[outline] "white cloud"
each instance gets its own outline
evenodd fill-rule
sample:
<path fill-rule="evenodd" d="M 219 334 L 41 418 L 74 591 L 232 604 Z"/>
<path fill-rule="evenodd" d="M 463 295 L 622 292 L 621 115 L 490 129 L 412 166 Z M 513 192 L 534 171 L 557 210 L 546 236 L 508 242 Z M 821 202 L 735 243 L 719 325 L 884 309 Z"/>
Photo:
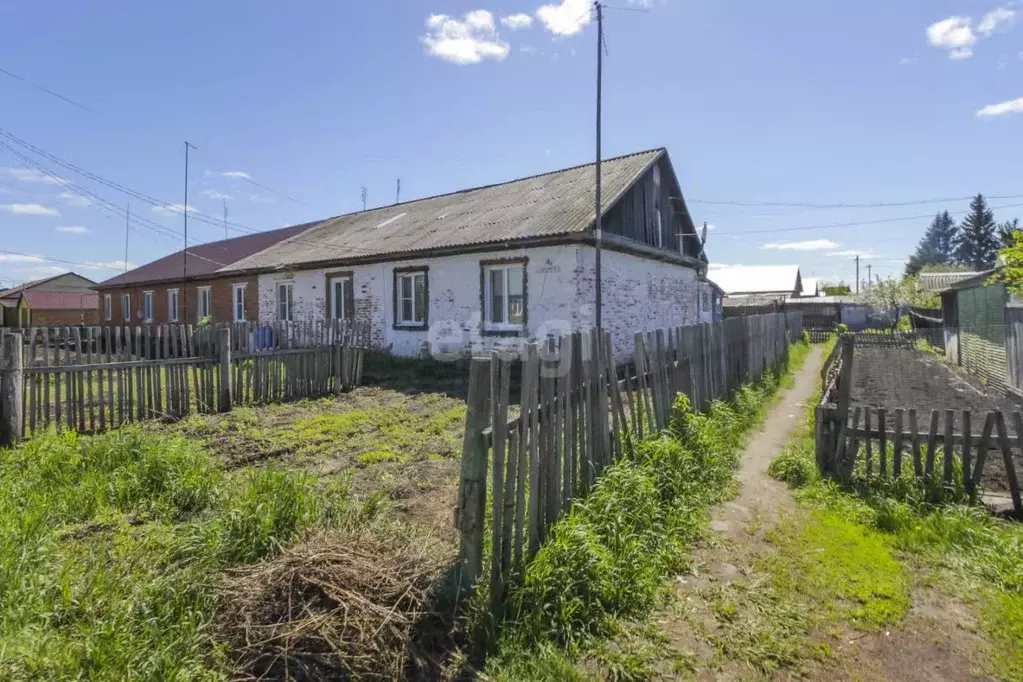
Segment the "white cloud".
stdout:
<path fill-rule="evenodd" d="M 899 66 L 909 66 L 917 64 L 919 61 L 919 54 L 915 54 L 912 56 L 902 57 L 899 61 Z"/>
<path fill-rule="evenodd" d="M 972 21 L 971 17 L 952 16 L 928 26 L 926 30 L 927 37 L 930 44 L 937 48 L 949 50 L 949 59 L 963 59 L 972 55 L 972 46 L 976 43 L 977 39 L 972 26 Z"/>
<path fill-rule="evenodd" d="M 205 189 L 200 192 L 201 195 L 214 200 L 232 200 L 233 196 L 223 193 L 217 190 L 211 189 Z"/>
<path fill-rule="evenodd" d="M 68 182 L 60 178 L 54 177 L 34 169 L 16 168 L 4 168 L 3 171 L 8 175 L 20 182 L 33 183 L 38 183 L 54 185 L 63 185 Z"/>
<path fill-rule="evenodd" d="M 182 215 L 186 209 L 183 204 L 178 203 L 178 204 L 165 205 L 152 207 L 152 211 L 161 215 L 169 216 L 170 215 Z M 191 213 L 195 213 L 196 210 L 193 206 L 189 205 L 186 210 Z"/>
<path fill-rule="evenodd" d="M 83 234 L 89 232 L 88 228 L 84 226 L 59 226 L 55 228 L 58 232 L 74 234 Z"/>
<path fill-rule="evenodd" d="M 986 36 L 990 36 L 1000 27 L 1009 28 L 1015 21 L 1017 14 L 1015 10 L 1004 7 L 999 7 L 985 14 L 978 25 L 977 30 Z"/>
<path fill-rule="evenodd" d="M 277 197 L 256 194 L 252 194 L 248 196 L 250 200 L 256 203 L 264 203 L 262 204 L 274 203 L 277 201 Z"/>
<path fill-rule="evenodd" d="M 557 35 L 573 35 L 581 31 L 591 20 L 591 12 L 592 4 L 591 0 L 561 0 L 560 4 L 552 4 L 544 5 L 537 9 L 535 15 L 547 30 Z"/>
<path fill-rule="evenodd" d="M 705 226 L 708 231 L 712 231 L 718 228 L 715 224 L 706 224 Z"/>
<path fill-rule="evenodd" d="M 57 209 L 37 204 L 11 203 L 13 204 L 0 204 L 0 209 L 5 210 L 15 215 L 55 216 L 61 215 Z"/>
<path fill-rule="evenodd" d="M 501 20 L 501 24 L 514 31 L 515 30 L 530 28 L 533 20 L 530 15 L 522 13 L 518 13 L 502 17 Z"/>
<path fill-rule="evenodd" d="M 250 180 L 252 179 L 250 174 L 246 172 L 240 171 L 223 171 L 223 172 L 216 173 L 222 177 L 236 179 L 241 179 Z"/>
<path fill-rule="evenodd" d="M 93 203 L 92 200 L 85 196 L 71 192 L 64 191 L 57 197 L 70 205 L 76 207 L 85 207 L 89 206 Z"/>
<path fill-rule="evenodd" d="M 86 261 L 82 263 L 77 263 L 76 266 L 84 269 L 101 270 L 112 270 L 121 271 L 125 269 L 133 269 L 139 266 L 129 261 L 117 260 L 111 261 Z"/>
<path fill-rule="evenodd" d="M 536 52 L 536 48 L 533 46 L 524 44 L 519 47 L 520 51 L 527 54 L 533 54 Z"/>
<path fill-rule="evenodd" d="M 496 30 L 493 14 L 485 10 L 474 10 L 465 14 L 462 21 L 445 15 L 430 15 L 426 22 L 428 33 L 421 38 L 429 54 L 449 62 L 460 65 L 475 64 L 487 59 L 503 60 L 510 50 L 509 44 L 500 40 Z"/>
<path fill-rule="evenodd" d="M 1023 97 L 1012 100 L 1008 100 L 995 104 L 987 105 L 975 113 L 979 117 L 993 117 L 1014 114 L 1019 114 L 1023 113 Z"/>
<path fill-rule="evenodd" d="M 45 263 L 46 259 L 40 256 L 24 254 L 0 253 L 0 263 Z"/>
<path fill-rule="evenodd" d="M 17 268 L 12 271 L 28 275 L 30 278 L 45 277 L 69 272 L 68 266 L 54 265 L 40 265 L 28 268 Z"/>
<path fill-rule="evenodd" d="M 848 250 L 836 251 L 828 253 L 828 256 L 833 257 L 854 258 L 858 256 L 862 259 L 875 259 L 879 256 L 872 250 L 860 251 L 858 250 L 850 249 Z"/>
<path fill-rule="evenodd" d="M 833 249 L 841 245 L 829 239 L 817 239 L 794 242 L 776 242 L 764 244 L 761 248 L 768 250 L 782 250 L 811 251 Z"/>

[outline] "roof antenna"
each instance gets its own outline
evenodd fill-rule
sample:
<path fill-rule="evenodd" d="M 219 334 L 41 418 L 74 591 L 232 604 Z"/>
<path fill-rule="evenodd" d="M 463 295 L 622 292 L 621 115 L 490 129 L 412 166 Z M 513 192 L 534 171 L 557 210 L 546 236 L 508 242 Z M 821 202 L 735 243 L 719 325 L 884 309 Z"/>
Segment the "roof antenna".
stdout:
<path fill-rule="evenodd" d="M 400 203 L 401 185 L 401 179 L 399 178 L 397 179 L 396 200 L 396 204 Z"/>
<path fill-rule="evenodd" d="M 362 209 L 364 211 L 366 210 L 367 200 L 367 196 L 368 194 L 367 189 L 364 185 L 361 189 L 361 193 Z"/>

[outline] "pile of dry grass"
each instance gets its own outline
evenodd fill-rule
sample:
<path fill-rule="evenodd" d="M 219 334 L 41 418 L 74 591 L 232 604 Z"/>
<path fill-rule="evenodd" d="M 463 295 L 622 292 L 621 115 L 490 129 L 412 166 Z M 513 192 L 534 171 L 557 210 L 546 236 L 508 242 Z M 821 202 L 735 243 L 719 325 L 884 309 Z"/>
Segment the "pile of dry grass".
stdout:
<path fill-rule="evenodd" d="M 226 582 L 226 599 L 219 626 L 232 651 L 234 674 L 241 679 L 284 680 L 395 680 L 407 677 L 407 671 L 436 667 L 431 661 L 414 660 L 429 656 L 414 644 L 422 623 L 438 621 L 438 614 L 429 613 L 429 605 L 446 564 L 443 554 L 426 542 L 415 546 L 385 541 L 367 534 L 315 537 L 271 561 L 232 570 Z"/>

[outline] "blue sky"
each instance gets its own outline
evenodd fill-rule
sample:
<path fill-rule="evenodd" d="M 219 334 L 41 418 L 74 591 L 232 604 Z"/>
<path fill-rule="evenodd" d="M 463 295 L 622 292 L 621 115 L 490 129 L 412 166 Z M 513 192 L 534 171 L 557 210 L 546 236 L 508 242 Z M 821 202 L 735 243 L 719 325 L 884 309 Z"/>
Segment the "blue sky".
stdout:
<path fill-rule="evenodd" d="M 183 185 L 183 139 L 193 144 L 188 203 L 214 223 L 221 218 L 225 194 L 231 221 L 252 229 L 269 229 L 359 209 L 364 185 L 370 206 L 393 202 L 399 176 L 405 200 L 589 161 L 593 153 L 595 28 L 585 0 L 379 0 L 375 2 L 100 2 L 25 2 L 0 5 L 0 67 L 28 82 L 0 73 L 0 134 L 25 159 L 0 146 L 0 249 L 28 255 L 0 254 L 0 278 L 5 285 L 69 268 L 101 280 L 124 258 L 124 217 L 111 212 L 127 204 L 144 219 L 131 225 L 128 261 L 137 265 L 181 247 L 181 217 L 56 164 L 19 141 L 136 192 L 181 207 Z M 877 204 L 985 194 L 1017 196 L 991 202 L 1000 221 L 1023 214 L 1023 20 L 1020 0 L 866 0 L 856 3 L 731 0 L 615 0 L 614 6 L 648 11 L 606 10 L 604 151 L 608 156 L 666 145 L 695 219 L 712 224 L 707 252 L 717 264 L 800 263 L 805 275 L 852 279 L 854 251 L 882 275 L 897 274 L 929 221 L 935 211 L 965 212 L 966 200 L 900 206 L 844 209 L 761 205 L 766 203 Z M 190 219 L 190 242 L 221 238 L 223 228 Z M 88 204 L 70 188 L 38 172 L 39 164 L 102 199 Z M 34 86 L 44 87 L 77 103 L 71 104 Z"/>

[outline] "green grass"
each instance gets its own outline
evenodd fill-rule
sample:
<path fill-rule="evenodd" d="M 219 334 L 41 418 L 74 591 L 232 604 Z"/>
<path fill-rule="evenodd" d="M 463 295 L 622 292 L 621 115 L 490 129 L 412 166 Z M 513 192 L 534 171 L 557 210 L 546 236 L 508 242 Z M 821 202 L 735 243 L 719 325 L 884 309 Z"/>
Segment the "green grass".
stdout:
<path fill-rule="evenodd" d="M 961 504 L 961 490 L 940 494 L 932 487 L 906 476 L 894 482 L 860 476 L 846 488 L 820 478 L 814 459 L 812 407 L 800 430 L 783 454 L 772 463 L 769 473 L 796 489 L 797 498 L 810 510 L 812 524 L 786 538 L 796 557 L 815 543 L 839 556 L 812 568 L 790 558 L 782 570 L 794 571 L 793 590 L 804 590 L 816 583 L 825 586 L 825 598 L 842 605 L 852 623 L 864 627 L 877 627 L 898 616 L 907 604 L 898 594 L 912 584 L 915 571 L 936 574 L 941 588 L 972 606 L 989 641 L 988 664 L 991 674 L 1003 680 L 1023 681 L 1023 670 L 1017 663 L 1023 659 L 1023 524 L 993 518 L 986 510 Z M 871 560 L 860 562 L 845 554 L 854 545 Z M 830 538 L 842 540 L 837 547 L 826 541 Z"/>
<path fill-rule="evenodd" d="M 587 666 L 597 666 L 597 679 L 649 679 L 654 661 L 645 646 L 622 647 L 631 623 L 641 622 L 666 598 L 669 586 L 665 579 L 688 570 L 691 546 L 707 531 L 710 507 L 728 498 L 735 488 L 734 472 L 748 430 L 761 421 L 781 377 L 769 372 L 758 385 L 742 387 L 729 402 L 716 401 L 704 415 L 691 412 L 686 396 L 678 397 L 678 412 L 682 415 L 668 430 L 634 446 L 625 458 L 605 470 L 589 496 L 575 504 L 568 515 L 552 527 L 550 536 L 526 571 L 522 584 L 513 597 L 512 614 L 502 636 L 498 655 L 490 661 L 487 672 L 500 680 L 588 679 Z M 662 646 L 658 656 L 675 658 L 672 668 L 685 669 L 685 657 Z M 797 366 L 807 352 L 797 345 L 790 366 Z"/>
<path fill-rule="evenodd" d="M 344 485 L 321 486 L 310 477 L 272 469 L 226 474 L 218 460 L 197 445 L 175 436 L 157 436 L 133 427 L 100 436 L 84 437 L 50 432 L 20 447 L 0 451 L 0 485 L 5 501 L 0 507 L 0 678 L 15 680 L 56 679 L 218 679 L 226 675 L 224 651 L 217 643 L 211 625 L 218 604 L 216 576 L 227 565 L 258 561 L 274 555 L 311 527 L 349 524 L 356 517 Z"/>

